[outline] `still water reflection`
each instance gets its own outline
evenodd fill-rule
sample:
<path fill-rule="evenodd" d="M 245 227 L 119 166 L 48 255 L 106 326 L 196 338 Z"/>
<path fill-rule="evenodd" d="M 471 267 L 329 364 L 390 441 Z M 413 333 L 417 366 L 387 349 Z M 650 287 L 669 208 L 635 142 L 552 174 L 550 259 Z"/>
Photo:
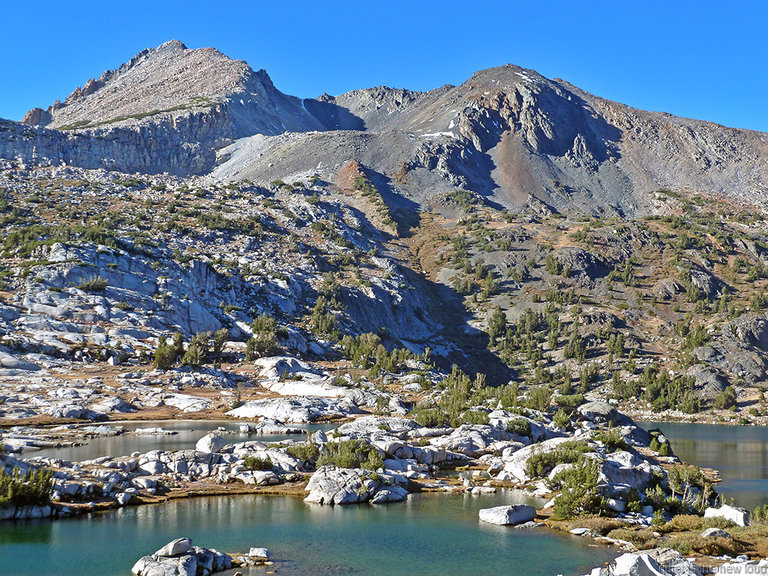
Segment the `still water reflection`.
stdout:
<path fill-rule="evenodd" d="M 669 440 L 676 455 L 687 463 L 718 469 L 723 481 L 716 489 L 728 498 L 733 497 L 738 505 L 751 509 L 759 505 L 768 503 L 768 428 L 760 426 L 740 426 L 651 422 L 639 422 L 645 429 L 660 428 Z"/>
<path fill-rule="evenodd" d="M 248 440 L 258 440 L 266 442 L 278 442 L 285 439 L 301 440 L 303 435 L 267 435 L 251 434 L 239 432 L 240 423 L 228 421 L 161 421 L 157 422 L 129 422 L 112 424 L 126 429 L 126 433 L 118 436 L 93 438 L 81 446 L 53 448 L 23 453 L 25 457 L 44 456 L 73 461 L 87 460 L 103 456 L 127 456 L 136 450 L 143 453 L 153 450 L 163 450 L 168 451 L 193 448 L 198 440 L 206 434 L 221 428 L 225 429 L 224 435 L 229 443 L 240 442 Z M 150 428 L 160 427 L 177 433 L 172 435 L 138 434 L 131 432 L 139 428 Z M 338 424 L 321 424 L 319 425 L 291 425 L 291 427 L 301 428 L 311 432 L 322 429 L 327 430 L 338 426 Z"/>

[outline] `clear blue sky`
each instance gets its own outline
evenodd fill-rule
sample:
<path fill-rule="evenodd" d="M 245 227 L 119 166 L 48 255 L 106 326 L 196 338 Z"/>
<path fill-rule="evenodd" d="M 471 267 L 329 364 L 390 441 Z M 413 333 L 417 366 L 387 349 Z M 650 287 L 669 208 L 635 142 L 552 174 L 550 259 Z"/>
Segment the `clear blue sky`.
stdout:
<path fill-rule="evenodd" d="M 0 116 L 18 120 L 31 107 L 45 107 L 107 69 L 115 68 L 141 50 L 177 38 L 191 48 L 214 46 L 232 58 L 245 59 L 254 69 L 266 68 L 279 90 L 305 98 L 380 85 L 424 90 L 464 81 L 476 70 L 508 63 L 535 69 L 547 77 L 561 77 L 594 94 L 641 108 L 714 121 L 726 125 L 768 131 L 768 3 L 758 1 L 599 1 L 418 1 L 261 1 L 132 1 L 29 2 L 0 0 L 0 72 Z"/>

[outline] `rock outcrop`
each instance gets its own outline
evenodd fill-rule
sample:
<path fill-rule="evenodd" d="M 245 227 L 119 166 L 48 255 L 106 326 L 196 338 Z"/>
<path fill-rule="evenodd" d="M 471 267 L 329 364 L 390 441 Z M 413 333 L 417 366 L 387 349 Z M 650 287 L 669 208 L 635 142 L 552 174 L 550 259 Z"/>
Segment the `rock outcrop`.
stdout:
<path fill-rule="evenodd" d="M 509 505 L 483 509 L 479 510 L 479 520 L 483 522 L 500 525 L 516 525 L 531 521 L 536 517 L 536 510 L 533 506 L 521 505 Z"/>
<path fill-rule="evenodd" d="M 702 572 L 697 565 L 682 556 L 679 552 L 664 548 L 636 553 L 627 553 L 619 556 L 611 566 L 593 569 L 589 576 L 701 576 Z"/>
<path fill-rule="evenodd" d="M 403 501 L 407 496 L 409 492 L 402 486 L 408 482 L 404 477 L 395 475 L 374 472 L 363 469 L 352 469 L 338 468 L 334 466 L 323 466 L 314 473 L 306 488 L 309 493 L 305 498 L 306 502 L 329 505 L 341 505 L 368 502 L 375 504 Z"/>
<path fill-rule="evenodd" d="M 0 146 L 0 157 L 21 158 L 26 162 L 63 163 L 91 168 L 103 167 L 127 171 L 164 172 L 179 174 L 197 174 L 209 171 L 216 162 L 215 150 L 234 139 L 255 134 L 278 134 L 288 130 L 301 131 L 322 129 L 323 125 L 305 109 L 300 99 L 288 96 L 277 90 L 265 70 L 254 71 L 243 61 L 231 60 L 213 48 L 187 49 L 180 41 L 169 41 L 156 48 L 144 50 L 118 69 L 108 71 L 77 89 L 62 102 L 57 102 L 46 110 L 36 109 L 29 112 L 19 126 L 7 122 L 0 129 L 26 136 L 13 140 L 15 151 Z"/>
<path fill-rule="evenodd" d="M 268 562 L 269 558 L 269 551 L 265 548 L 251 548 L 247 554 L 234 557 L 217 550 L 194 546 L 190 538 L 179 538 L 167 544 L 151 555 L 143 557 L 136 562 L 132 569 L 132 573 L 137 576 L 208 576 L 214 573 L 230 570 L 234 566 L 251 566 Z"/>

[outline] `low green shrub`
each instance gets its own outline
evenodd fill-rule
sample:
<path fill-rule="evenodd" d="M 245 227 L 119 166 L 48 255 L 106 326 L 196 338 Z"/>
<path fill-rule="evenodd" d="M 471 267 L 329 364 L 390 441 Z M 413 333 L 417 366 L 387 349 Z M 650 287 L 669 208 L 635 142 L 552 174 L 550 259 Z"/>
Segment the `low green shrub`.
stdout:
<path fill-rule="evenodd" d="M 536 386 L 529 389 L 526 400 L 526 403 L 529 408 L 543 412 L 548 410 L 552 397 L 552 393 L 546 386 L 542 385 L 543 386 Z"/>
<path fill-rule="evenodd" d="M 357 336 L 344 336 L 340 342 L 345 357 L 351 361 L 355 367 L 366 369 L 375 368 L 379 371 L 395 372 L 400 369 L 401 364 L 410 359 L 418 359 L 417 355 L 404 348 L 389 351 L 383 344 L 380 336 L 372 333 L 364 333 Z"/>
<path fill-rule="evenodd" d="M 555 398 L 555 403 L 562 408 L 567 408 L 572 410 L 583 404 L 586 400 L 582 394 L 569 394 L 567 395 L 561 395 Z"/>
<path fill-rule="evenodd" d="M 657 531 L 664 534 L 676 532 L 690 532 L 688 531 L 699 532 L 708 528 L 716 528 L 727 529 L 732 528 L 736 525 L 731 521 L 721 517 L 715 517 L 705 518 L 701 516 L 693 514 L 680 514 L 673 517 L 665 524 L 657 528 Z"/>
<path fill-rule="evenodd" d="M 531 422 L 523 418 L 516 418 L 509 421 L 507 425 L 507 429 L 509 433 L 517 434 L 522 437 L 529 437 L 531 434 Z"/>
<path fill-rule="evenodd" d="M 594 459 L 586 457 L 582 454 L 573 465 L 557 475 L 552 481 L 561 486 L 561 492 L 555 499 L 553 506 L 553 519 L 566 519 L 585 514 L 596 514 L 602 511 L 604 499 L 598 484 L 600 473 L 600 463 Z"/>
<path fill-rule="evenodd" d="M 288 447 L 286 451 L 288 454 L 300 460 L 305 464 L 312 464 L 317 460 L 320 455 L 320 452 L 318 446 L 312 442 L 303 442 L 294 444 Z"/>
<path fill-rule="evenodd" d="M 703 518 L 697 515 L 685 514 L 681 514 L 676 516 L 675 516 L 663 525 L 657 528 L 657 531 L 661 533 L 679 532 L 692 531 L 699 531 L 704 529 Z"/>
<path fill-rule="evenodd" d="M 173 343 L 169 344 L 165 336 L 160 336 L 158 342 L 158 346 L 155 352 L 154 361 L 155 367 L 160 370 L 168 370 L 173 367 L 179 357 L 183 352 L 183 336 L 178 332 L 174 334 L 174 339 Z"/>
<path fill-rule="evenodd" d="M 649 447 L 652 450 L 658 452 L 660 456 L 672 456 L 672 451 L 671 446 L 668 440 L 664 439 L 663 444 L 659 439 L 659 432 L 651 432 L 651 441 Z"/>
<path fill-rule="evenodd" d="M 45 505 L 50 503 L 52 471 L 42 468 L 24 473 L 18 468 L 14 468 L 9 474 L 0 469 L 0 506 L 38 506 Z"/>
<path fill-rule="evenodd" d="M 451 422 L 455 426 L 463 424 L 475 424 L 488 425 L 490 420 L 487 413 L 479 410 L 465 410 L 460 416 L 457 422 Z"/>
<path fill-rule="evenodd" d="M 627 443 L 618 428 L 609 427 L 608 429 L 598 431 L 593 434 L 593 439 L 603 443 L 609 452 L 624 450 L 628 448 Z"/>
<path fill-rule="evenodd" d="M 768 524 L 768 504 L 764 504 L 761 506 L 759 506 L 754 509 L 751 515 L 751 522 L 754 524 Z"/>
<path fill-rule="evenodd" d="M 92 293 L 102 292 L 106 289 L 108 285 L 108 281 L 100 276 L 89 279 L 81 283 L 78 287 L 81 291 Z"/>
<path fill-rule="evenodd" d="M 247 470 L 269 471 L 273 469 L 273 463 L 269 457 L 245 456 L 242 460 L 243 467 Z"/>
<path fill-rule="evenodd" d="M 582 454 L 588 453 L 594 451 L 586 441 L 578 440 L 564 442 L 551 451 L 534 451 L 527 460 L 525 470 L 527 475 L 531 477 L 540 477 L 549 473 L 553 468 L 559 464 L 577 462 Z"/>
<path fill-rule="evenodd" d="M 657 485 L 647 489 L 646 490 L 644 495 L 645 501 L 648 505 L 652 506 L 655 511 L 663 511 L 665 505 L 666 495 L 660 485 Z"/>
<path fill-rule="evenodd" d="M 631 543 L 641 550 L 656 547 L 658 540 L 654 535 L 653 530 L 646 528 L 640 529 L 636 529 L 625 527 L 617 528 L 609 532 L 607 536 L 613 539 L 625 541 Z"/>
<path fill-rule="evenodd" d="M 737 401 L 737 397 L 736 390 L 733 386 L 728 386 L 725 390 L 721 391 L 716 397 L 714 403 L 714 407 L 717 409 L 728 409 L 736 405 Z"/>
<path fill-rule="evenodd" d="M 181 361 L 182 365 L 193 367 L 198 367 L 204 364 L 209 359 L 210 349 L 210 341 L 212 337 L 212 332 L 204 332 L 195 335 L 192 339 L 181 357 Z"/>
<path fill-rule="evenodd" d="M 562 429 L 567 428 L 571 425 L 571 420 L 570 413 L 561 408 L 554 413 L 552 421 L 554 426 Z"/>
<path fill-rule="evenodd" d="M 317 466 L 332 465 L 343 468 L 363 468 L 375 470 L 383 466 L 383 458 L 377 449 L 369 444 L 359 440 L 346 440 L 348 441 L 330 442 L 325 445 L 325 452 L 321 454 L 317 461 Z"/>
<path fill-rule="evenodd" d="M 411 412 L 411 416 L 415 422 L 421 426 L 429 428 L 436 428 L 448 426 L 450 422 L 447 414 L 439 408 L 426 408 L 422 409 L 417 409 Z"/>
<path fill-rule="evenodd" d="M 266 356 L 271 356 L 279 353 L 280 349 L 275 338 L 274 334 L 266 333 L 261 333 L 255 335 L 249 339 L 246 344 L 246 361 L 252 361 L 258 358 Z"/>

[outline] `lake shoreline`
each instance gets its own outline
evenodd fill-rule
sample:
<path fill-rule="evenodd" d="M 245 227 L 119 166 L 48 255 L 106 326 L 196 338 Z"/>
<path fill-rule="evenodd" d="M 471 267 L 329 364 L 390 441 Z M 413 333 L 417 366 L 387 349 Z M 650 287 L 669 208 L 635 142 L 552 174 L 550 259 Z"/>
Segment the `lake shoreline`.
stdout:
<path fill-rule="evenodd" d="M 149 484 L 142 484 L 146 490 L 119 492 L 126 498 L 114 500 L 110 495 L 101 499 L 91 498 L 86 502 L 74 502 L 60 503 L 57 507 L 74 515 L 99 514 L 125 507 L 132 508 L 155 504 L 167 505 L 175 501 L 209 498 L 211 502 L 224 497 L 249 495 L 287 497 L 301 501 L 308 495 L 308 481 L 313 474 L 296 469 L 284 471 L 280 479 L 270 472 L 261 473 L 254 470 L 251 474 L 252 484 L 244 483 L 240 477 L 214 474 L 214 468 L 224 466 L 224 462 L 239 462 L 245 453 L 238 452 L 238 458 L 226 460 L 232 449 L 243 450 L 239 446 L 256 449 L 258 454 L 271 454 L 273 458 L 287 446 L 294 446 L 295 442 L 268 444 L 268 436 L 229 445 L 226 440 L 227 430 L 218 430 L 224 437 L 210 433 L 198 441 L 197 450 L 181 450 L 177 452 L 158 451 L 115 458 L 106 457 L 80 462 L 76 468 L 69 466 L 67 470 L 78 470 L 75 477 L 87 483 L 88 475 L 107 467 L 112 470 L 137 470 L 136 466 L 141 466 L 144 471 L 134 478 L 138 481 L 161 470 L 162 461 L 169 463 L 180 456 L 188 459 L 190 468 L 201 464 L 209 469 L 204 478 L 177 481 L 165 487 L 162 474 L 179 475 L 172 471 L 164 472 Z M 541 493 L 541 487 L 531 480 L 508 482 L 492 479 L 485 470 L 491 460 L 471 458 L 463 461 L 471 466 L 463 466 L 470 479 L 445 475 L 445 463 L 441 472 L 433 469 L 423 478 L 409 478 L 406 488 L 410 494 L 444 492 L 471 494 L 477 486 L 482 493 L 508 488 L 536 488 L 541 496 L 550 497 L 554 494 Z M 362 435 L 371 441 L 382 434 L 389 434 L 389 426 L 414 423 L 408 419 L 365 417 L 359 420 L 352 420 L 340 428 L 341 432 L 348 434 L 362 424 Z M 618 529 L 634 530 L 630 520 L 616 521 L 620 523 L 609 530 L 580 529 L 578 534 L 599 546 L 617 546 L 619 550 L 636 552 L 638 548 L 624 539 L 608 534 Z M 537 523 L 557 532 L 574 535 L 571 530 L 584 528 L 582 519 L 566 521 L 552 520 L 552 508 L 537 506 Z M 677 459 L 655 456 L 645 448 L 638 447 L 641 453 L 663 467 L 674 465 Z M 168 426 L 186 422 L 194 424 L 200 421 L 194 419 L 178 420 L 147 420 L 143 423 Z M 236 421 L 220 420 L 208 423 L 209 427 L 221 424 L 235 424 Z M 57 463 L 56 459 L 40 458 L 39 463 Z M 106 425 L 119 426 L 126 421 L 109 421 Z M 207 437 L 209 443 L 202 453 L 200 445 Z M 758 549 L 749 549 L 741 551 L 756 556 Z M 693 535 L 695 531 L 686 531 L 675 536 Z M 457 461 L 447 461 L 451 468 L 456 468 Z M 325 438 L 325 432 L 318 431 L 320 438 Z M 422 437 L 427 432 L 419 432 L 415 437 Z M 587 437 L 591 437 L 591 432 L 587 429 Z M 563 440 L 574 437 L 568 434 Z M 451 430 L 438 433 L 445 435 Z M 515 451 L 521 451 L 520 444 Z M 265 485 L 258 485 L 263 479 Z"/>

